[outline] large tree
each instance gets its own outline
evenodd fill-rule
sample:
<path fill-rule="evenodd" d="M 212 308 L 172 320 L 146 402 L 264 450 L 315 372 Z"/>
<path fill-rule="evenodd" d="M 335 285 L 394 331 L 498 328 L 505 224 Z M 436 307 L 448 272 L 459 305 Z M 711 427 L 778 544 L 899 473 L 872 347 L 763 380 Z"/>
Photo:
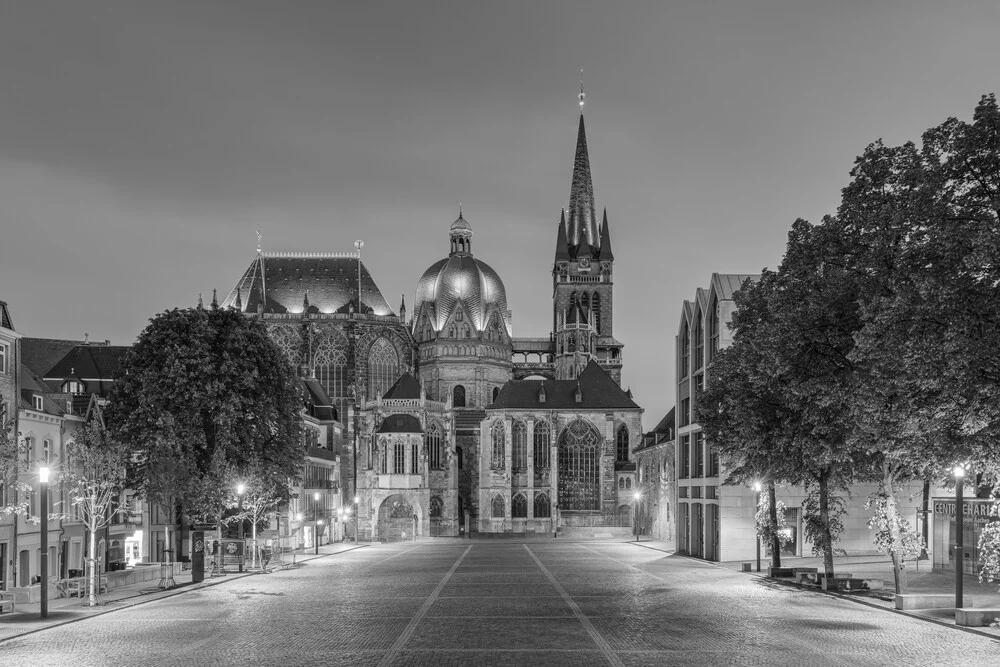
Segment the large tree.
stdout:
<path fill-rule="evenodd" d="M 188 506 L 191 514 L 210 515 L 209 506 L 219 506 L 227 471 L 254 468 L 269 479 L 285 481 L 299 476 L 305 453 L 301 430 L 301 387 L 285 357 L 269 337 L 262 323 L 230 309 L 219 309 L 214 302 L 211 308 L 175 309 L 158 314 L 150 322 L 124 360 L 123 371 L 114 388 L 107 412 L 108 425 L 116 439 L 132 445 L 135 456 L 132 468 L 133 485 L 149 499 L 170 510 L 179 504 Z"/>

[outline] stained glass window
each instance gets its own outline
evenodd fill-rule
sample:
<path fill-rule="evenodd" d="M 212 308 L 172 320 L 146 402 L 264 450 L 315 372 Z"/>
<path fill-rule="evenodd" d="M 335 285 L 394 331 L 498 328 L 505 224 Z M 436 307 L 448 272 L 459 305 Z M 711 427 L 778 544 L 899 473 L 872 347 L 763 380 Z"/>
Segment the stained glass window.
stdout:
<path fill-rule="evenodd" d="M 405 446 L 401 441 L 394 444 L 394 465 L 393 472 L 397 474 L 401 474 L 405 473 Z"/>
<path fill-rule="evenodd" d="M 558 477 L 560 506 L 569 510 L 600 510 L 599 474 L 600 436 L 592 426 L 582 420 L 575 420 L 560 435 L 558 449 Z"/>
<path fill-rule="evenodd" d="M 550 443 L 551 431 L 548 422 L 543 421 L 535 422 L 533 441 L 533 456 L 534 466 L 536 470 L 550 467 Z"/>
<path fill-rule="evenodd" d="M 512 426 L 512 448 L 513 460 L 512 464 L 514 471 L 519 471 L 527 468 L 527 429 L 525 423 L 520 421 L 515 421 Z"/>
<path fill-rule="evenodd" d="M 504 425 L 501 421 L 497 421 L 493 424 L 491 432 L 492 438 L 491 461 L 491 468 L 496 469 L 504 469 L 505 465 L 506 451 L 505 452 L 506 438 Z"/>
<path fill-rule="evenodd" d="M 464 386 L 460 385 L 456 385 L 453 390 L 453 407 L 466 407 L 466 394 Z"/>
<path fill-rule="evenodd" d="M 388 474 L 388 460 L 389 456 L 388 447 L 388 439 L 383 439 L 380 443 L 380 450 L 379 454 L 381 458 L 381 474 Z"/>
<path fill-rule="evenodd" d="M 492 517 L 495 518 L 505 518 L 505 500 L 503 495 L 498 494 L 493 497 L 491 505 Z"/>
<path fill-rule="evenodd" d="M 419 463 L 419 446 L 416 444 L 411 444 L 411 474 L 420 474 Z"/>
<path fill-rule="evenodd" d="M 348 387 L 348 366 L 347 361 L 348 341 L 342 332 L 332 328 L 325 328 L 313 333 L 312 363 L 315 367 L 316 378 L 332 400 L 340 419 L 346 419 L 347 413 L 347 400 L 350 393 Z"/>
<path fill-rule="evenodd" d="M 430 517 L 434 518 L 438 518 L 442 516 L 443 508 L 443 503 L 440 497 L 435 496 L 430 499 Z"/>
<path fill-rule="evenodd" d="M 601 333 L 600 322 L 600 294 L 594 291 L 592 299 L 593 324 L 598 333 Z"/>
<path fill-rule="evenodd" d="M 399 362 L 397 353 L 389 341 L 380 337 L 371 346 L 368 357 L 368 399 L 375 399 L 381 396 L 389 389 L 399 376 Z"/>
<path fill-rule="evenodd" d="M 429 464 L 430 468 L 435 469 L 442 468 L 442 446 L 440 428 L 434 423 L 428 430 L 425 436 L 425 443 L 429 458 Z"/>
<path fill-rule="evenodd" d="M 616 447 L 617 455 L 616 460 L 621 461 L 629 461 L 629 436 L 628 429 L 625 425 L 621 425 L 617 430 L 616 439 Z"/>
<path fill-rule="evenodd" d="M 511 518 L 527 518 L 527 501 L 525 495 L 522 493 L 517 493 L 512 497 L 511 510 Z"/>
<path fill-rule="evenodd" d="M 533 507 L 533 514 L 535 518 L 546 518 L 550 517 L 550 511 L 551 505 L 549 497 L 547 493 L 542 492 L 535 495 Z"/>

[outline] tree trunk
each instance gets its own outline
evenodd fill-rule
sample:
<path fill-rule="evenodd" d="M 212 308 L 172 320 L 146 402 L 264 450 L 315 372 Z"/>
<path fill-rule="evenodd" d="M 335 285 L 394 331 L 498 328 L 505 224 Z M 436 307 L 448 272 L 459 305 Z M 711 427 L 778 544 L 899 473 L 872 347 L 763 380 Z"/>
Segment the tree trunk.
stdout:
<path fill-rule="evenodd" d="M 774 482 L 768 482 L 768 487 L 769 509 L 771 526 L 774 527 L 771 536 L 772 548 L 772 556 L 771 563 L 773 567 L 781 567 L 781 544 L 777 529 L 778 524 L 776 502 L 776 492 Z"/>
<path fill-rule="evenodd" d="M 91 505 L 89 520 L 90 528 L 90 539 L 88 552 L 89 554 L 87 572 L 89 576 L 87 581 L 88 593 L 88 606 L 98 606 L 97 591 L 99 580 L 99 573 L 97 565 L 96 552 L 96 535 L 99 528 L 93 514 L 94 509 L 97 505 L 97 501 L 96 494 L 92 494 L 90 499 Z"/>
<path fill-rule="evenodd" d="M 833 544 L 833 536 L 831 532 L 829 508 L 829 470 L 819 476 L 819 516 L 824 534 L 824 546 L 823 550 L 825 574 L 829 577 L 834 577 Z"/>
<path fill-rule="evenodd" d="M 898 508 L 895 494 L 893 474 L 886 468 L 882 483 L 882 488 L 886 501 L 885 511 L 889 529 L 890 553 L 893 566 L 895 593 L 899 594 L 906 593 L 907 585 L 903 560 L 902 538 L 899 528 Z"/>

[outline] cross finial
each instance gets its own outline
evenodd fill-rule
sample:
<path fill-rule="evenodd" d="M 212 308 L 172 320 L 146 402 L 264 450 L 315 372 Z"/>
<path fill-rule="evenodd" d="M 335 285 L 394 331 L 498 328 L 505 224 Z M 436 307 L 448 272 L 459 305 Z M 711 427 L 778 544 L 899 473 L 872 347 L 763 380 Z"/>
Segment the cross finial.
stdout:
<path fill-rule="evenodd" d="M 462 203 L 460 199 L 459 204 L 459 218 L 462 218 L 463 216 Z"/>
<path fill-rule="evenodd" d="M 580 74 L 580 83 L 579 104 L 582 113 L 585 101 L 585 97 L 583 75 L 583 70 L 581 67 Z"/>

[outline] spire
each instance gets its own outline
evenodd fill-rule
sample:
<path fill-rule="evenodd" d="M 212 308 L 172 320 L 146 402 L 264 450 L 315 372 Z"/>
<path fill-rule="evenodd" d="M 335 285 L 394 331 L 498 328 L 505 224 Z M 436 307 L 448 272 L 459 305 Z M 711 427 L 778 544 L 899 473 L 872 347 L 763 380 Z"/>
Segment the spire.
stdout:
<path fill-rule="evenodd" d="M 310 307 L 308 296 L 308 290 L 305 290 L 303 304 L 302 314 L 304 317 L 308 315 Z"/>
<path fill-rule="evenodd" d="M 242 313 L 243 307 L 241 297 L 241 292 L 239 288 L 237 288 L 236 293 L 236 299 L 234 305 L 235 310 Z"/>
<path fill-rule="evenodd" d="M 584 118 L 581 110 L 569 205 L 568 243 L 574 246 L 588 245 L 597 247 L 599 238 L 586 136 Z"/>
<path fill-rule="evenodd" d="M 202 310 L 204 306 L 203 301 L 203 296 L 201 292 L 200 291 L 198 295 L 197 308 Z"/>
<path fill-rule="evenodd" d="M 213 309 L 217 309 L 219 305 L 218 303 L 217 296 L 217 290 L 213 288 L 213 296 L 212 300 L 211 305 Z"/>
<path fill-rule="evenodd" d="M 557 236 L 557 241 L 555 255 L 555 261 L 569 261 L 570 259 L 566 228 L 565 209 L 563 209 L 561 215 Z"/>
<path fill-rule="evenodd" d="M 602 260 L 614 260 L 610 239 L 610 234 L 607 217 L 606 207 L 603 212 L 603 219 L 601 227 L 599 255 Z"/>
<path fill-rule="evenodd" d="M 399 316 L 405 323 L 406 319 L 405 294 L 401 294 L 401 303 L 399 311 Z"/>

